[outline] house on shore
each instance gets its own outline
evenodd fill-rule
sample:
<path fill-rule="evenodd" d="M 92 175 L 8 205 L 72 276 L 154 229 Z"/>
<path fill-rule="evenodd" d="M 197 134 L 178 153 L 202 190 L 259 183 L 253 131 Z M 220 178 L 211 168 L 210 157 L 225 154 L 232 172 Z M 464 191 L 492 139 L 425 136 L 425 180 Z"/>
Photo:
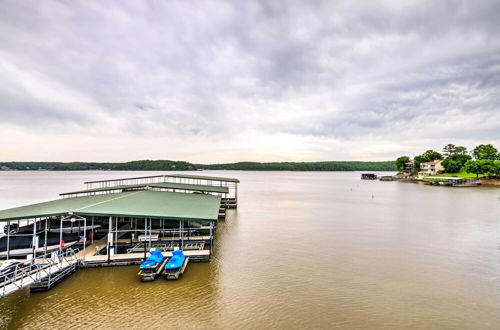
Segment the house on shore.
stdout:
<path fill-rule="evenodd" d="M 425 177 L 438 174 L 443 172 L 444 171 L 444 167 L 442 165 L 442 160 L 436 160 L 428 162 L 420 163 L 420 170 L 418 173 L 419 178 Z"/>
<path fill-rule="evenodd" d="M 414 172 L 414 163 L 415 162 L 411 161 L 404 164 L 404 173 L 406 173 L 410 174 Z"/>

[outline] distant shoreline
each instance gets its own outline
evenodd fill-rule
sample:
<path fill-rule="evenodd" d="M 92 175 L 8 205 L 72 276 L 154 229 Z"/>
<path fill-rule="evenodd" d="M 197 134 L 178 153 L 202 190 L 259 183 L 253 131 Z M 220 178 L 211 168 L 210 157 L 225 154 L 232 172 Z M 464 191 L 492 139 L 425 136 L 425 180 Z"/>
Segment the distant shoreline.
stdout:
<path fill-rule="evenodd" d="M 98 170 L 107 171 L 111 170 L 118 171 L 184 171 L 207 170 L 230 170 L 253 171 L 286 171 L 315 172 L 320 171 L 324 172 L 333 171 L 396 171 L 396 166 L 394 161 L 376 161 L 372 162 L 358 161 L 333 161 L 311 162 L 244 162 L 217 164 L 195 164 L 183 161 L 159 160 L 142 160 L 120 163 L 76 162 L 0 162 L 0 170 L 5 171 L 15 170 L 20 171 L 32 170 L 39 171 L 75 171 Z"/>
<path fill-rule="evenodd" d="M 214 171 L 218 171 L 222 172 L 224 171 L 259 172 L 361 172 L 365 171 L 370 172 L 397 172 L 392 170 L 268 170 L 238 169 L 208 169 L 186 170 L 122 170 L 97 169 L 77 170 L 54 170 L 40 169 L 42 170 L 34 169 L 28 169 L 26 170 L 0 170 L 0 172 L 79 172 L 91 171 L 100 172 L 150 172 L 166 171 L 187 172 L 193 172 Z"/>

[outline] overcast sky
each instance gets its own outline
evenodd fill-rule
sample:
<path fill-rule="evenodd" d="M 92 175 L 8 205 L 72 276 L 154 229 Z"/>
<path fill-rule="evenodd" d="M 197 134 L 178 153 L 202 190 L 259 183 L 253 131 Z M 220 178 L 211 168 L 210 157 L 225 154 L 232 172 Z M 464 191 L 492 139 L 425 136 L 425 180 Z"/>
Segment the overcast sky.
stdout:
<path fill-rule="evenodd" d="M 431 148 L 440 150 L 447 142 L 472 147 L 482 143 L 500 143 L 500 1 L 271 1 L 166 1 L 34 1 L 0 0 L 0 160 L 79 161 L 123 161 L 143 159 L 171 159 L 210 163 L 236 161 L 389 160 L 403 154 L 414 155 Z"/>

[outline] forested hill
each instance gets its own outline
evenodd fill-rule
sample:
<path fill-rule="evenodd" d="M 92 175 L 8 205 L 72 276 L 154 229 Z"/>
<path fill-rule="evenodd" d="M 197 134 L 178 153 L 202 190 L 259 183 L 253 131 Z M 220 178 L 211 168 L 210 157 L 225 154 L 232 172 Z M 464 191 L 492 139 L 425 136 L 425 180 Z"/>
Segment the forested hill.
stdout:
<path fill-rule="evenodd" d="M 70 170 L 128 170 L 132 171 L 137 170 L 145 171 L 149 170 L 153 171 L 192 170 L 196 170 L 196 165 L 182 161 L 160 160 L 140 160 L 138 161 L 134 161 L 122 163 L 109 163 L 87 162 L 4 162 L 0 162 L 1 169 L 22 170 L 57 170 L 61 171 Z"/>
<path fill-rule="evenodd" d="M 396 171 L 395 161 L 364 162 L 362 161 L 324 161 L 322 162 L 270 162 L 266 163 L 252 162 L 244 162 L 221 164 L 206 165 L 202 164 L 196 164 L 197 169 L 226 170 L 251 170 L 274 171 Z"/>
<path fill-rule="evenodd" d="M 141 160 L 122 163 L 77 162 L 0 162 L 0 166 L 2 170 L 51 170 L 59 171 L 74 170 L 101 170 L 160 171 L 209 169 L 212 170 L 246 170 L 269 171 L 396 171 L 395 161 L 370 162 L 354 161 L 335 161 L 313 162 L 269 162 L 265 163 L 253 162 L 244 162 L 206 165 L 202 164 L 194 164 L 182 161 L 160 160 Z"/>

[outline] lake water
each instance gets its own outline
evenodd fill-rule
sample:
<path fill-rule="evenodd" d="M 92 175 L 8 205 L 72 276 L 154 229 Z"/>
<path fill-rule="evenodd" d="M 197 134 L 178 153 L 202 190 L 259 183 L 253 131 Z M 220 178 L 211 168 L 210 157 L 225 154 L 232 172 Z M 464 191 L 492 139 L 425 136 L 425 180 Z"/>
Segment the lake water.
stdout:
<path fill-rule="evenodd" d="M 166 328 L 327 329 L 500 329 L 500 188 L 471 188 L 436 187 L 396 182 L 361 181 L 357 172 L 255 172 L 207 171 L 201 173 L 240 178 L 238 209 L 229 211 L 227 219 L 218 225 L 214 260 L 210 263 L 192 263 L 179 281 L 139 282 L 136 266 L 108 268 L 81 269 L 49 292 L 31 293 L 25 290 L 0 300 L 0 328 L 53 329 L 67 328 L 124 329 Z M 0 209 L 55 199 L 58 193 L 84 188 L 83 181 L 131 176 L 154 175 L 156 172 L 0 172 Z"/>

